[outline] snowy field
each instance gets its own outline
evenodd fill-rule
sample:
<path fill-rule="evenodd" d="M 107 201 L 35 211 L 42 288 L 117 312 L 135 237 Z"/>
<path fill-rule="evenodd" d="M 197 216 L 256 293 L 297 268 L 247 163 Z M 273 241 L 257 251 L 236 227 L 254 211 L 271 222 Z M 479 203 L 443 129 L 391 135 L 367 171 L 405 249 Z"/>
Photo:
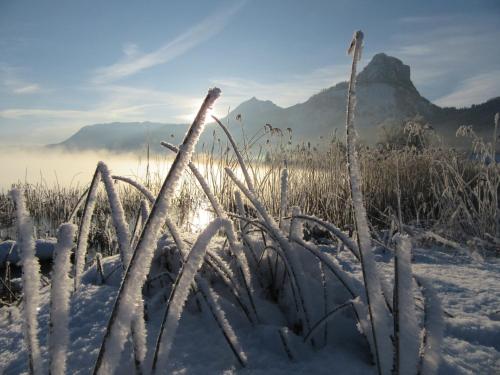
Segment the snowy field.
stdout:
<path fill-rule="evenodd" d="M 356 351 L 356 347 L 364 345 L 360 340 L 352 339 L 355 326 L 343 327 L 344 332 L 329 341 L 328 345 L 316 350 L 302 344 L 299 337 L 295 336 L 295 359 L 290 361 L 280 341 L 278 331 L 280 327 L 279 316 L 275 306 L 264 299 L 260 299 L 258 305 L 269 321 L 253 327 L 225 300 L 226 313 L 241 341 L 242 346 L 248 357 L 248 367 L 243 369 L 235 359 L 205 306 L 201 304 L 201 311 L 190 301 L 182 315 L 167 368 L 163 373 L 176 374 L 346 374 L 376 374 L 375 368 L 370 365 L 364 349 Z M 445 334 L 442 349 L 442 361 L 439 374 L 496 374 L 500 369 L 500 261 L 496 259 L 481 260 L 443 248 L 424 249 L 419 248 L 414 251 L 414 272 L 430 279 L 444 307 Z M 93 367 L 109 314 L 117 292 L 119 277 L 111 277 L 105 285 L 95 285 L 96 276 L 95 268 L 90 268 L 83 277 L 84 285 L 71 300 L 70 341 L 68 353 L 68 374 L 88 374 Z M 22 315 L 17 307 L 0 308 L 0 370 L 5 375 L 27 373 L 27 355 L 23 342 Z M 149 355 L 153 347 L 164 305 L 158 293 L 155 298 L 147 299 L 147 311 L 149 318 L 147 325 Z M 41 294 L 42 300 L 38 318 L 40 329 L 40 338 L 43 361 L 47 364 L 47 343 L 49 304 L 49 287 L 44 287 Z M 117 373 L 129 373 L 133 366 L 131 343 L 127 342 Z M 378 264 L 390 272 L 393 266 L 390 255 L 378 254 Z M 118 265 L 118 257 L 112 257 L 104 263 L 105 274 Z M 340 259 L 349 255 L 345 252 L 337 255 Z M 330 338 L 335 329 L 333 325 L 329 327 Z M 359 277 L 360 269 L 351 269 Z M 150 355 L 145 362 L 151 361 Z"/>

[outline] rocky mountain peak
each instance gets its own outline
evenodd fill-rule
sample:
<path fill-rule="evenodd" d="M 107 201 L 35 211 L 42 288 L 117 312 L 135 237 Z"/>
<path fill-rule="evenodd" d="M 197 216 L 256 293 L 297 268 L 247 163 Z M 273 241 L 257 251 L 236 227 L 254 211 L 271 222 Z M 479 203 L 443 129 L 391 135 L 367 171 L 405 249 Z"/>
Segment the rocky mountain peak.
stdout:
<path fill-rule="evenodd" d="M 359 75 L 358 78 L 358 82 L 363 83 L 385 83 L 415 90 L 415 88 L 410 78 L 410 67 L 395 57 L 389 56 L 383 53 L 380 53 L 375 55 L 372 59 Z"/>

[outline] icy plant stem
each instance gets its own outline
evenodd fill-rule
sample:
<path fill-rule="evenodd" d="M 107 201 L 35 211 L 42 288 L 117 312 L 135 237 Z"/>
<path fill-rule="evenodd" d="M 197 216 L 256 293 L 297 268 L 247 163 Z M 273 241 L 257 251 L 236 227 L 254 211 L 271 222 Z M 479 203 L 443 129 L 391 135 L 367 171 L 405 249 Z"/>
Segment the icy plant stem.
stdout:
<path fill-rule="evenodd" d="M 237 209 L 241 217 L 240 221 L 240 230 L 243 242 L 246 244 L 245 249 L 247 249 L 247 258 L 248 260 L 252 259 L 254 263 L 254 266 L 257 266 L 257 258 L 255 249 L 255 245 L 252 239 L 248 234 L 248 226 L 244 219 L 246 217 L 246 213 L 245 209 L 240 192 L 237 190 L 234 191 L 234 196 Z M 248 251 L 249 252 L 251 256 L 248 255 Z"/>
<path fill-rule="evenodd" d="M 94 374 L 108 374 L 113 372 L 118 362 L 129 332 L 131 322 L 135 314 L 136 299 L 145 281 L 150 269 L 152 259 L 161 227 L 165 221 L 171 199 L 178 185 L 182 175 L 190 160 L 196 144 L 204 128 L 206 113 L 220 95 L 220 91 L 217 87 L 209 91 L 193 123 L 189 129 L 162 186 L 144 227 L 121 284 L 107 327 L 94 369 Z"/>
<path fill-rule="evenodd" d="M 287 204 L 288 204 L 287 200 L 288 190 L 288 169 L 284 168 L 281 173 L 281 177 L 280 202 L 280 207 L 279 226 L 282 231 L 283 229 L 283 223 L 284 225 L 283 218 L 288 215 L 287 214 Z"/>
<path fill-rule="evenodd" d="M 57 235 L 57 244 L 55 250 L 55 256 L 52 277 L 50 308 L 49 349 L 50 358 L 49 361 L 49 372 L 53 375 L 64 375 L 66 371 L 66 365 L 67 349 L 69 338 L 69 304 L 72 285 L 69 275 L 71 268 L 70 257 L 76 230 L 76 225 L 69 223 L 64 223 L 59 227 Z"/>
<path fill-rule="evenodd" d="M 149 217 L 149 205 L 147 200 L 141 199 L 140 204 L 139 212 L 137 213 L 134 228 L 132 232 L 130 247 L 131 249 L 135 248 L 136 242 L 137 244 L 138 237 L 142 228 L 143 222 L 144 224 L 147 220 L 148 215 Z"/>
<path fill-rule="evenodd" d="M 329 320 L 333 318 L 338 312 L 345 308 L 351 306 L 352 308 L 353 301 L 349 301 L 336 307 L 332 310 L 330 311 L 323 317 L 315 323 L 311 329 L 306 335 L 303 340 L 306 342 L 319 332 L 321 328 L 327 324 Z"/>
<path fill-rule="evenodd" d="M 113 174 L 112 179 L 124 182 L 132 186 L 142 193 L 148 200 L 150 203 L 154 203 L 155 198 L 153 194 L 146 187 L 140 183 L 130 178 L 125 177 L 121 176 L 114 175 Z"/>
<path fill-rule="evenodd" d="M 330 232 L 335 236 L 352 252 L 355 257 L 359 260 L 359 254 L 358 245 L 354 242 L 345 234 L 338 228 L 332 224 L 328 222 L 322 220 L 314 216 L 305 215 L 299 214 L 294 214 L 292 218 L 292 222 L 294 222 L 298 219 L 299 220 L 309 221 L 317 224 L 323 227 Z"/>
<path fill-rule="evenodd" d="M 196 282 L 203 297 L 209 308 L 211 313 L 224 336 L 233 353 L 242 367 L 246 367 L 247 358 L 245 353 L 243 350 L 233 329 L 220 306 L 217 302 L 217 295 L 208 284 L 205 280 L 198 276 L 196 276 Z"/>
<path fill-rule="evenodd" d="M 422 277 L 415 278 L 422 289 L 425 302 L 424 315 L 424 333 L 422 353 L 419 371 L 419 375 L 433 375 L 438 373 L 441 357 L 441 349 L 443 337 L 444 327 L 442 306 L 438 297 L 428 280 Z"/>
<path fill-rule="evenodd" d="M 96 168 L 90 187 L 87 194 L 83 214 L 80 222 L 78 234 L 77 245 L 75 252 L 75 266 L 74 289 L 76 290 L 79 286 L 82 273 L 83 273 L 88 243 L 88 237 L 91 224 L 91 220 L 95 205 L 100 177 L 99 168 Z"/>
<path fill-rule="evenodd" d="M 200 234 L 188 255 L 174 284 L 168 301 L 156 343 L 152 366 L 152 372 L 155 373 L 156 369 L 165 369 L 168 363 L 168 358 L 179 322 L 182 311 L 189 294 L 191 284 L 192 284 L 198 271 L 202 265 L 209 242 L 225 224 L 225 219 L 216 218 Z"/>
<path fill-rule="evenodd" d="M 362 31 L 357 31 L 354 35 L 349 52 L 353 56 L 350 80 L 348 89 L 346 125 L 347 141 L 347 159 L 352 201 L 354 208 L 358 245 L 364 280 L 372 333 L 377 369 L 379 374 L 390 374 L 392 367 L 392 356 L 393 350 L 390 335 L 390 317 L 385 304 L 374 258 L 371 249 L 371 238 L 366 211 L 363 201 L 361 176 L 356 146 L 356 137 L 354 125 L 356 74 L 358 60 L 360 60 L 363 35 Z"/>
<path fill-rule="evenodd" d="M 134 362 L 136 371 L 136 375 L 144 374 L 143 367 L 143 363 L 146 355 L 147 349 L 147 334 L 146 325 L 144 319 L 144 302 L 142 298 L 142 292 L 141 295 L 137 296 L 137 309 L 136 314 L 132 321 L 131 332 L 133 345 L 134 355 Z"/>
<path fill-rule="evenodd" d="M 308 251 L 318 259 L 323 265 L 329 269 L 334 276 L 338 279 L 348 292 L 352 299 L 356 298 L 359 293 L 359 288 L 356 284 L 356 279 L 352 278 L 349 274 L 342 270 L 341 266 L 337 264 L 335 260 L 329 257 L 324 253 L 319 250 L 315 244 L 306 242 L 302 239 L 294 236 L 290 239 L 295 242 Z"/>
<path fill-rule="evenodd" d="M 120 256 L 124 270 L 127 266 L 131 257 L 129 228 L 126 221 L 125 214 L 118 193 L 114 187 L 113 179 L 112 179 L 107 165 L 102 161 L 98 163 L 98 168 L 101 174 L 101 177 L 105 187 L 110 206 L 113 223 L 116 231 L 118 241 Z"/>
<path fill-rule="evenodd" d="M 33 237 L 33 225 L 26 208 L 23 193 L 20 189 L 12 189 L 10 193 L 16 207 L 17 232 L 18 236 L 17 241 L 18 251 L 20 251 L 22 268 L 23 301 L 24 323 L 24 336 L 29 358 L 29 370 L 30 374 L 38 375 L 43 373 L 42 360 L 40 354 L 39 341 L 37 336 L 38 332 L 37 312 L 40 298 L 39 294 L 40 282 L 40 267 L 37 259 L 35 256 L 35 243 Z"/>
<path fill-rule="evenodd" d="M 226 127 L 219 119 L 212 115 L 212 117 L 216 122 L 223 130 L 226 135 L 232 146 L 244 176 L 246 183 L 248 187 L 251 192 L 255 193 L 253 181 L 249 174 L 245 164 L 242 156 L 231 134 Z"/>
<path fill-rule="evenodd" d="M 70 223 L 75 221 L 74 220 L 79 209 L 86 198 L 88 194 L 89 188 L 88 188 L 84 190 L 84 191 L 77 202 L 66 221 L 66 222 Z"/>
<path fill-rule="evenodd" d="M 415 307 L 413 291 L 413 277 L 411 265 L 411 242 L 409 238 L 404 236 L 399 236 L 396 240 L 397 246 L 395 257 L 395 263 L 394 300 L 393 307 L 395 350 L 394 370 L 396 374 L 416 374 L 418 365 L 419 353 L 419 330 Z"/>
<path fill-rule="evenodd" d="M 257 314 L 252 295 L 251 285 L 252 285 L 251 275 L 246 255 L 243 251 L 241 244 L 237 242 L 236 235 L 232 221 L 227 226 L 226 231 L 230 249 L 235 256 L 238 263 L 238 267 L 242 276 L 245 289 L 253 310 L 257 318 Z M 229 219 L 224 209 L 211 190 L 207 182 L 194 163 L 190 162 L 188 166 L 200 185 L 211 204 L 217 216 L 222 219 Z M 166 142 L 161 142 L 162 145 L 174 152 L 178 153 L 178 148 L 171 144 Z"/>
<path fill-rule="evenodd" d="M 234 174 L 229 168 L 225 168 L 226 172 L 231 179 L 245 195 L 249 199 L 263 219 L 270 233 L 279 244 L 279 248 L 282 253 L 285 265 L 290 270 L 291 278 L 291 287 L 294 288 L 300 300 L 300 307 L 299 312 L 306 329 L 310 330 L 310 321 L 308 307 L 305 301 L 309 297 L 305 295 L 304 291 L 307 287 L 305 276 L 296 252 L 291 243 L 283 234 L 272 217 L 271 217 L 262 204 L 256 197 Z"/>

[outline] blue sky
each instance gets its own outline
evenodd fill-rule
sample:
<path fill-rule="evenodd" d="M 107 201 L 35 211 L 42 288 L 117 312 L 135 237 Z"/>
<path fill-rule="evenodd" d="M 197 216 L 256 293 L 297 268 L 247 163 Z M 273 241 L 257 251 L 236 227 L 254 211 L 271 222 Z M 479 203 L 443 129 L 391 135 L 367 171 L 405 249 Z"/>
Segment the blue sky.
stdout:
<path fill-rule="evenodd" d="M 253 96 L 287 106 L 306 100 L 309 96 L 347 78 L 349 60 L 345 52 L 354 29 L 362 29 L 365 33 L 364 65 L 375 53 L 385 52 L 401 59 L 412 67 L 412 79 L 423 95 L 440 105 L 463 106 L 481 102 L 500 94 L 500 0 L 388 1 L 347 0 L 333 1 L 251 0 L 243 1 L 152 1 L 0 0 L 0 142 L 4 144 L 60 142 L 83 125 L 116 121 L 148 121 L 182 123 L 191 121 L 208 87 L 219 86 L 224 92 L 214 112 L 221 115 Z"/>

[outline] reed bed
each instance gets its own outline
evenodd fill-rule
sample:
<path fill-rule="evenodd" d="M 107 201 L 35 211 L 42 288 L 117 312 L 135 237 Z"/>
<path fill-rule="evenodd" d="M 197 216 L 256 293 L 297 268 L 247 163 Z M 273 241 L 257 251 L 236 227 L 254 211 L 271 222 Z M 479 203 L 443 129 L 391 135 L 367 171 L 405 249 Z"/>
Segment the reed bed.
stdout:
<path fill-rule="evenodd" d="M 83 274 L 94 274 L 96 284 L 105 284 L 114 272 L 120 284 L 96 357 L 89 357 L 94 375 L 114 373 L 124 350 L 131 350 L 136 374 L 159 373 L 168 366 L 179 320 L 190 300 L 212 317 L 240 368 L 253 366 L 231 313 L 241 315 L 250 328 L 269 323 L 290 361 L 298 359 L 308 351 L 328 346 L 328 337 L 335 336 L 343 325 L 349 325 L 358 332 L 345 339 L 357 342 L 365 352 L 357 359 L 370 362 L 378 374 L 432 374 L 438 372 L 443 328 L 441 304 L 427 279 L 413 275 L 411 261 L 412 247 L 424 239 L 459 248 L 467 240 L 486 254 L 495 254 L 498 237 L 498 166 L 491 161 L 492 146 L 474 138 L 477 159 L 464 158 L 452 150 L 410 145 L 400 148 L 367 149 L 357 144 L 354 121 L 356 73 L 364 35 L 358 30 L 354 35 L 349 52 L 353 57 L 347 108 L 347 146 L 335 139 L 322 148 L 303 144 L 283 142 L 284 133 L 267 125 L 260 133 L 238 145 L 224 125 L 214 118 L 222 133 L 215 132 L 210 151 L 194 154 L 208 111 L 222 92 L 216 88 L 210 90 L 180 147 L 165 144 L 174 154 L 172 165 L 165 179 L 139 181 L 111 175 L 105 163 L 99 163 L 89 187 L 81 190 L 49 189 L 36 193 L 36 186 L 13 190 L 14 201 L 1 197 L 2 220 L 10 224 L 9 215 L 16 213 L 16 239 L 24 250 L 23 265 L 33 271 L 23 279 L 23 304 L 27 323 L 36 322 L 39 286 L 43 278 L 36 266 L 32 225 L 24 202 L 37 222 L 60 220 L 55 287 L 62 289 L 51 294 L 51 316 L 64 316 L 51 321 L 49 353 L 39 353 L 36 324 L 26 325 L 30 373 L 43 373 L 43 356 L 48 356 L 52 372 L 64 371 L 65 365 L 59 361 L 67 350 L 68 299 L 79 295 Z M 188 220 L 182 216 L 201 202 L 209 201 L 213 218 L 190 243 L 178 229 Z M 372 251 L 387 250 L 394 259 L 394 270 L 389 276 L 381 272 Z M 157 313 L 161 318 L 160 330 L 148 332 L 147 315 Z M 102 264 L 104 257 L 114 254 L 114 269 L 106 274 Z M 68 277 L 68 250 L 76 248 L 72 278 Z M 103 234 L 111 244 L 104 250 L 94 239 Z M 280 314 L 278 321 L 265 309 L 272 303 Z M 147 347 L 147 335 L 153 335 L 155 345 Z M 2 279 L 2 285 L 11 291 L 10 279 Z M 8 307 L 15 308 L 22 300 L 17 297 Z M 165 301 L 155 312 L 154 301 Z M 226 301 L 236 306 L 229 314 Z M 217 238 L 224 240 L 222 246 L 213 245 Z M 319 246 L 327 240 L 328 249 Z"/>

